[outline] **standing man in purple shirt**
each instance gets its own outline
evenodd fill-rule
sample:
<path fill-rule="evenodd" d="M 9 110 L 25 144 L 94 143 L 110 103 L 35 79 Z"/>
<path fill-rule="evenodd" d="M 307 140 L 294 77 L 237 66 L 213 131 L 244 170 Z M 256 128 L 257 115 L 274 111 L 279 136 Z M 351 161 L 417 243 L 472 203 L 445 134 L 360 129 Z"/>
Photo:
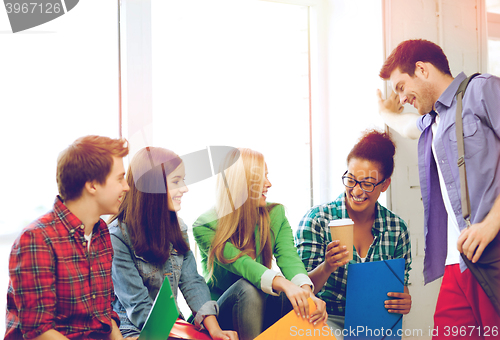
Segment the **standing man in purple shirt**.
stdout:
<path fill-rule="evenodd" d="M 399 44 L 387 59 L 380 72 L 380 78 L 391 81 L 394 93 L 384 102 L 379 91 L 381 114 L 387 125 L 406 137 L 414 139 L 418 138 L 419 172 L 423 204 L 426 241 L 424 268 L 425 283 L 433 281 L 444 275 L 434 317 L 434 339 L 449 339 L 463 337 L 469 339 L 497 338 L 500 317 L 486 294 L 461 258 L 460 252 L 474 263 L 478 261 L 487 245 L 495 239 L 500 229 L 500 78 L 486 74 L 475 77 L 469 84 L 463 100 L 463 126 L 468 186 L 471 206 L 471 227 L 467 227 L 462 215 L 459 178 L 457 162 L 457 146 L 455 130 L 456 91 L 467 75 L 460 73 L 455 79 L 451 74 L 447 59 L 441 48 L 432 42 L 424 40 L 408 40 Z M 419 113 L 401 113 L 405 103 L 413 105 Z"/>

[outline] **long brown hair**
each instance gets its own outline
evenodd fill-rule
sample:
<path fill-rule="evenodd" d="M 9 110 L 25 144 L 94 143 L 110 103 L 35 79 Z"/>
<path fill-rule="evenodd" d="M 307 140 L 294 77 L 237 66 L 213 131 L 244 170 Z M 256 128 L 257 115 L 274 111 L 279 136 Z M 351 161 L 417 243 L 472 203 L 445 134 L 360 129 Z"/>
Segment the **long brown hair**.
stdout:
<path fill-rule="evenodd" d="M 116 219 L 126 224 L 133 248 L 137 255 L 153 263 L 164 263 L 170 255 L 170 243 L 179 253 L 184 254 L 189 250 L 189 246 L 184 239 L 180 228 L 176 212 L 168 210 L 168 203 L 169 197 L 166 176 L 178 167 L 182 162 L 178 155 L 167 149 L 155 147 L 146 147 L 137 152 L 130 163 L 127 174 L 127 180 L 130 190 L 126 193 L 118 214 L 112 217 L 109 222 Z"/>
<path fill-rule="evenodd" d="M 259 202 L 262 191 L 265 175 L 265 163 L 263 155 L 259 152 L 242 148 L 231 151 L 226 157 L 222 167 L 226 170 L 219 173 L 217 179 L 216 202 L 216 209 L 218 220 L 215 234 L 208 257 L 207 266 L 211 277 L 215 260 L 223 264 L 232 263 L 242 256 L 255 254 L 255 258 L 261 255 L 263 264 L 271 269 L 272 259 L 272 245 L 269 212 L 276 204 L 265 207 L 259 207 Z M 242 252 L 233 259 L 226 259 L 223 254 L 225 245 L 229 241 Z M 260 248 L 256 249 L 254 232 L 257 224 L 259 230 Z"/>

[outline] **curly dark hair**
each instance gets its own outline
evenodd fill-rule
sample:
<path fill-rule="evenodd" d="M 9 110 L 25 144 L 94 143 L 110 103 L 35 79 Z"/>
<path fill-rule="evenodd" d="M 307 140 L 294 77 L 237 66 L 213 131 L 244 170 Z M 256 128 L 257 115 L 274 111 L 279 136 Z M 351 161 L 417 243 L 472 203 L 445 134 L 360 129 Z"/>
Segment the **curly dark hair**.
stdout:
<path fill-rule="evenodd" d="M 351 150 L 347 157 L 347 163 L 349 163 L 352 158 L 367 160 L 379 164 L 381 171 L 385 178 L 391 177 L 394 169 L 394 165 L 395 145 L 391 138 L 390 134 L 387 132 L 382 132 L 375 130 L 366 130 L 356 145 Z"/>

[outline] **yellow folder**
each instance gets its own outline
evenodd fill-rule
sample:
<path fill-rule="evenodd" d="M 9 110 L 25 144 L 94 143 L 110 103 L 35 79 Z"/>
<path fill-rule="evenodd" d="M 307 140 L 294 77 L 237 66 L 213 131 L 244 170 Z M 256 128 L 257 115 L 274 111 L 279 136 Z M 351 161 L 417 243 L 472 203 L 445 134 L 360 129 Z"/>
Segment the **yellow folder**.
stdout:
<path fill-rule="evenodd" d="M 297 316 L 293 310 L 283 317 L 253 340 L 285 340 L 289 339 L 291 340 L 299 338 L 309 339 L 314 338 L 321 338 L 333 340 L 336 339 L 333 331 L 325 324 L 321 322 L 314 326 L 307 319 Z M 310 313 L 316 309 L 314 302 L 309 298 L 308 300 Z"/>

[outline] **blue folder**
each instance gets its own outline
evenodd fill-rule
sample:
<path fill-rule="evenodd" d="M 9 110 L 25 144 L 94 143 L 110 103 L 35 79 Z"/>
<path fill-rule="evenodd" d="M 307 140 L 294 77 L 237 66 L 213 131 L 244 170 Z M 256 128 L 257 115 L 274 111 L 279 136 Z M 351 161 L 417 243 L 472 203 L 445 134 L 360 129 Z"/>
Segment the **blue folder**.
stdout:
<path fill-rule="evenodd" d="M 387 295 L 388 292 L 404 292 L 404 280 L 405 260 L 404 258 L 388 260 L 362 263 L 349 264 L 348 271 L 346 299 L 346 306 L 344 332 L 345 336 L 344 339 L 368 339 L 372 340 L 393 339 L 401 339 L 402 325 L 402 314 L 389 313 L 384 305 L 384 301 L 391 299 Z"/>

